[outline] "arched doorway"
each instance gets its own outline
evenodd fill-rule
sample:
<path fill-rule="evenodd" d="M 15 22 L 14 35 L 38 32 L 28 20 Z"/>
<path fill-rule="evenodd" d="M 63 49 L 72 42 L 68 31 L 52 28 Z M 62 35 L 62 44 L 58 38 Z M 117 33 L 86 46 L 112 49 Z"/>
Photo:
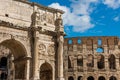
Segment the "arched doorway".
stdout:
<path fill-rule="evenodd" d="M 79 75 L 78 80 L 82 80 L 82 76 L 80 76 Z"/>
<path fill-rule="evenodd" d="M 86 79 L 89 80 L 94 80 L 94 77 L 90 76 Z"/>
<path fill-rule="evenodd" d="M 7 74 L 8 73 L 2 72 L 0 76 L 0 80 L 6 80 L 7 78 Z"/>
<path fill-rule="evenodd" d="M 90 54 L 89 53 L 87 60 L 87 65 L 88 69 L 90 69 L 94 67 L 94 56 Z"/>
<path fill-rule="evenodd" d="M 104 64 L 104 56 L 102 55 L 98 55 L 97 60 L 97 65 L 98 69 L 104 69 L 105 65 Z"/>
<path fill-rule="evenodd" d="M 0 68 L 3 69 L 7 68 L 7 58 L 6 57 L 2 57 L 0 61 Z"/>
<path fill-rule="evenodd" d="M 0 75 L 1 75 L 0 79 L 2 79 L 2 77 L 4 77 L 10 79 L 10 80 L 14 79 L 18 80 L 16 79 L 25 79 L 26 60 L 23 59 L 25 58 L 27 53 L 25 47 L 24 49 L 24 44 L 23 46 L 20 42 L 13 39 L 9 39 L 11 40 L 6 40 L 0 43 L 0 58 L 1 56 L 0 61 L 1 59 L 0 64 L 0 68 L 4 68 L 5 70 L 2 69 L 1 71 L 2 73 Z M 8 50 L 10 51 L 7 51 Z M 2 56 L 4 57 L 1 57 Z"/>
<path fill-rule="evenodd" d="M 41 65 L 40 70 L 40 80 L 52 80 L 53 79 L 52 76 L 53 76 L 52 67 L 49 63 L 45 63 Z"/>
<path fill-rule="evenodd" d="M 111 56 L 110 54 L 108 59 L 109 63 L 109 68 L 112 69 L 116 69 L 116 64 L 115 57 L 112 53 Z"/>
<path fill-rule="evenodd" d="M 117 80 L 115 76 L 111 76 L 109 80 Z"/>
<path fill-rule="evenodd" d="M 73 80 L 75 79 L 71 76 L 67 78 L 69 79 L 67 80 Z"/>
<path fill-rule="evenodd" d="M 100 80 L 105 80 L 105 77 L 101 76 L 97 79 Z"/>

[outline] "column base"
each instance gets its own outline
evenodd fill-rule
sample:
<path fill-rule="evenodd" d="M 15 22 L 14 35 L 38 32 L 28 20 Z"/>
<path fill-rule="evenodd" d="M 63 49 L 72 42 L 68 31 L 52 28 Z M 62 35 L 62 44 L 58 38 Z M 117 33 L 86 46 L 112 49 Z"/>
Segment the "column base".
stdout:
<path fill-rule="evenodd" d="M 57 78 L 57 80 L 66 80 L 62 77 L 58 77 L 60 78 Z"/>

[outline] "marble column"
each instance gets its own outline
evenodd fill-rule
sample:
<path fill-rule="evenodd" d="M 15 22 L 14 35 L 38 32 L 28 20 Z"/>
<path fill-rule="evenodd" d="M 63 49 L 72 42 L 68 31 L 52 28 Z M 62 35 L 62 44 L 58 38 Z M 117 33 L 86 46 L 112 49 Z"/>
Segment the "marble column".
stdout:
<path fill-rule="evenodd" d="M 34 48 L 33 61 L 33 80 L 35 80 L 39 79 L 38 66 L 38 46 L 37 41 L 38 43 L 38 38 L 36 37 L 35 39 Z"/>
<path fill-rule="evenodd" d="M 26 80 L 29 80 L 30 75 L 29 77 L 30 71 L 30 60 L 28 58 L 26 65 L 26 71 L 25 75 L 26 73 L 25 77 L 26 75 Z"/>
<path fill-rule="evenodd" d="M 63 36 L 59 35 L 57 39 L 58 44 L 58 48 L 57 52 L 58 56 L 58 79 L 56 80 L 64 80 L 63 75 L 63 44 L 64 40 Z"/>

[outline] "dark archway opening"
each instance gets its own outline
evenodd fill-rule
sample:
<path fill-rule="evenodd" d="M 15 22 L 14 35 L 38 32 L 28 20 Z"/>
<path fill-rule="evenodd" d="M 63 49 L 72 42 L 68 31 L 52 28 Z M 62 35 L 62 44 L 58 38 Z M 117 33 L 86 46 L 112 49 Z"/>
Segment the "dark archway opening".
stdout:
<path fill-rule="evenodd" d="M 117 80 L 116 77 L 112 76 L 111 75 L 110 80 Z"/>
<path fill-rule="evenodd" d="M 100 76 L 98 80 L 105 80 L 105 77 L 101 76 Z"/>
<path fill-rule="evenodd" d="M 3 72 L 2 74 L 1 72 L 0 80 L 6 80 L 7 78 L 7 73 Z"/>
<path fill-rule="evenodd" d="M 49 63 L 45 63 L 41 65 L 43 66 L 40 67 L 40 80 L 52 80 L 53 72 L 52 71 L 52 67 Z"/>
<path fill-rule="evenodd" d="M 7 67 L 7 58 L 6 57 L 2 57 L 0 61 L 0 69 L 6 69 Z"/>
<path fill-rule="evenodd" d="M 68 58 L 68 68 L 72 68 L 70 57 L 69 55 Z"/>
<path fill-rule="evenodd" d="M 82 80 L 82 76 L 80 76 L 79 75 L 78 80 Z"/>
<path fill-rule="evenodd" d="M 77 61 L 77 66 L 78 66 L 82 67 L 83 65 L 83 57 L 82 56 L 78 56 Z"/>
<path fill-rule="evenodd" d="M 98 59 L 97 63 L 98 69 L 103 69 L 105 67 L 104 62 L 104 56 L 102 55 L 98 55 Z"/>
<path fill-rule="evenodd" d="M 94 80 L 94 77 L 90 76 L 86 79 L 89 80 Z"/>
<path fill-rule="evenodd" d="M 112 54 L 111 54 L 108 59 L 109 63 L 109 68 L 112 69 L 116 69 L 116 65 L 115 56 Z"/>
<path fill-rule="evenodd" d="M 0 43 L 0 48 L 2 52 L 3 50 L 3 53 L 5 49 L 5 52 L 6 53 L 4 53 L 0 56 L 4 55 L 3 56 L 1 59 L 0 64 L 0 68 L 4 69 L 3 68 L 6 70 L 1 70 L 1 71 L 6 73 L 3 74 L 1 72 L 0 76 L 1 74 L 1 78 L 2 80 L 2 76 L 6 74 L 6 77 L 11 80 L 16 79 L 14 80 L 21 79 L 25 79 L 26 60 L 23 59 L 26 57 L 26 50 L 23 44 L 22 44 L 18 41 L 17 41 L 14 39 L 8 39 L 10 40 L 6 40 Z M 10 51 L 7 51 L 8 50 Z M 5 58 L 4 56 L 5 55 Z"/>
<path fill-rule="evenodd" d="M 87 66 L 89 70 L 90 67 L 90 70 L 93 66 L 94 68 L 94 59 L 93 55 L 88 55 L 87 62 Z"/>
<path fill-rule="evenodd" d="M 69 80 L 73 80 L 75 79 L 71 76 L 67 79 Z"/>

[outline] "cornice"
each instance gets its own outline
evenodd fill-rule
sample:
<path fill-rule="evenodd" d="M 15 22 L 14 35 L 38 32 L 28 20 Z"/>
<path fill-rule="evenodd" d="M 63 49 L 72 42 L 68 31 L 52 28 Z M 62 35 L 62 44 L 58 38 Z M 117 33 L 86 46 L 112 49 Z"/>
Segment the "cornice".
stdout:
<path fill-rule="evenodd" d="M 64 37 L 65 33 L 64 32 L 60 32 L 47 30 L 46 29 L 42 30 L 42 27 L 38 27 L 37 28 L 35 27 L 34 27 L 30 26 L 32 27 L 24 26 L 19 26 L 12 23 L 0 20 L 0 26 L 10 28 L 17 29 L 18 30 L 29 31 L 30 29 L 34 31 L 38 31 L 40 34 L 44 34 L 54 36 L 63 35 Z"/>
<path fill-rule="evenodd" d="M 0 26 L 11 28 L 21 30 L 27 31 L 28 30 L 27 26 L 19 26 L 12 23 L 0 20 Z"/>
<path fill-rule="evenodd" d="M 56 13 L 57 12 L 61 13 L 62 14 L 65 12 L 62 10 L 49 7 L 45 6 L 42 5 L 34 2 L 31 2 L 27 0 L 15 0 L 13 1 L 17 1 L 28 4 L 34 7 L 35 6 L 37 6 L 45 10 L 51 11 Z"/>

